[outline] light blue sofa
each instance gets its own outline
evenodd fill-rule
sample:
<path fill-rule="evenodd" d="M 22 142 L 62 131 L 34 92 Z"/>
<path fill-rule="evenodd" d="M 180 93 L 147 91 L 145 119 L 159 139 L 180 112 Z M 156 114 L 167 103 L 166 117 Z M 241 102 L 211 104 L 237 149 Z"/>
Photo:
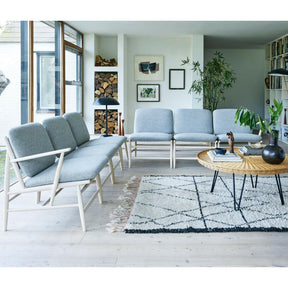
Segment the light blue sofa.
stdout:
<path fill-rule="evenodd" d="M 209 148 L 217 140 L 218 143 L 223 142 L 228 142 L 227 132 L 232 131 L 236 143 L 257 142 L 261 140 L 261 136 L 253 134 L 248 127 L 241 126 L 234 121 L 235 115 L 237 109 L 221 109 L 215 110 L 212 115 L 211 110 L 201 109 L 175 109 L 173 114 L 172 110 L 168 109 L 146 108 L 136 109 L 135 115 L 134 128 L 134 132 L 129 139 L 130 146 L 129 159 L 129 167 L 131 167 L 132 152 L 134 151 L 136 158 L 139 142 L 152 142 L 169 141 L 172 151 L 172 155 L 170 152 L 170 167 L 176 167 L 176 159 L 194 159 L 197 157 L 191 157 L 179 158 L 176 154 L 180 147 L 182 148 Z M 131 148 L 133 140 L 135 143 L 134 148 Z"/>
<path fill-rule="evenodd" d="M 239 143 L 244 142 L 259 142 L 262 138 L 261 136 L 256 134 L 252 134 L 252 132 L 248 126 L 240 126 L 240 124 L 235 122 L 235 114 L 238 109 L 218 109 L 213 112 L 213 127 L 214 133 L 220 142 L 228 142 L 228 138 L 226 134 L 227 132 L 232 131 L 234 136 L 234 141 Z"/>
<path fill-rule="evenodd" d="M 197 148 L 197 144 L 203 147 L 203 143 L 211 147 L 211 143 L 216 141 L 217 137 L 213 134 L 212 114 L 210 110 L 202 109 L 174 109 L 174 136 L 173 163 L 173 167 L 176 168 L 177 150 L 177 145 L 183 147 L 189 143 L 189 144 L 193 143 L 193 148 Z M 186 157 L 180 159 L 187 159 Z"/>
<path fill-rule="evenodd" d="M 79 113 L 69 113 L 61 117 L 55 117 L 44 120 L 42 125 L 39 123 L 33 123 L 19 126 L 10 130 L 9 137 L 5 137 L 7 149 L 7 164 L 5 168 L 4 201 L 4 230 L 7 230 L 9 207 L 12 195 L 16 195 L 24 193 L 33 192 L 37 192 L 37 203 L 41 202 L 41 191 L 51 190 L 51 194 L 49 200 L 44 202 L 45 209 L 78 207 L 83 231 L 86 231 L 84 212 L 98 195 L 100 203 L 102 203 L 102 186 L 110 176 L 113 184 L 115 182 L 114 169 L 120 164 L 123 169 L 122 145 L 126 140 L 125 136 L 106 137 L 90 140 L 90 136 L 88 130 L 84 121 Z M 63 189 L 71 186 L 76 186 L 77 190 L 77 204 L 58 205 L 54 205 L 55 196 Z M 12 164 L 19 182 L 19 187 L 15 193 L 10 191 L 9 178 L 10 171 L 9 166 L 10 162 Z M 82 194 L 90 185 L 95 183 L 97 187 L 85 206 L 83 205 Z M 111 172 L 107 174 L 105 179 L 101 180 L 100 173 L 108 164 Z M 112 157 L 119 153 L 119 161 L 113 164 Z M 45 206 L 49 202 L 50 206 Z"/>
<path fill-rule="evenodd" d="M 134 127 L 134 133 L 130 135 L 129 140 L 129 167 L 131 167 L 131 163 L 132 153 L 134 151 L 137 157 L 137 150 L 141 150 L 140 146 L 143 144 L 138 142 L 149 142 L 149 144 L 153 144 L 150 142 L 161 142 L 161 146 L 163 146 L 167 143 L 169 143 L 170 149 L 170 167 L 172 168 L 173 164 L 172 160 L 173 146 L 173 114 L 172 110 L 168 109 L 160 108 L 141 108 L 136 110 L 135 114 Z"/>

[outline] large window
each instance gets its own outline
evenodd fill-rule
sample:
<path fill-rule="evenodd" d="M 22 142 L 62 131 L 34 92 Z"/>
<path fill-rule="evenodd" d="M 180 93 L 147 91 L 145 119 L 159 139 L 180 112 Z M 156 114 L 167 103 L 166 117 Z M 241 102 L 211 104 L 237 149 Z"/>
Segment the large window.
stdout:
<path fill-rule="evenodd" d="M 65 24 L 64 27 L 64 35 L 65 53 L 64 51 L 65 73 L 65 113 L 74 111 L 82 112 L 83 86 L 83 51 L 82 34 L 73 28 Z"/>
<path fill-rule="evenodd" d="M 66 112 L 71 112 L 75 111 L 82 112 L 83 102 L 83 71 L 82 67 L 83 59 L 83 35 L 72 27 L 62 22 L 56 21 L 37 21 L 33 22 L 23 21 L 9 21 L 0 26 L 0 192 L 3 185 L 3 180 L 5 153 L 4 135 L 8 135 L 9 130 L 13 127 L 30 122 L 41 122 L 46 118 L 64 114 Z"/>

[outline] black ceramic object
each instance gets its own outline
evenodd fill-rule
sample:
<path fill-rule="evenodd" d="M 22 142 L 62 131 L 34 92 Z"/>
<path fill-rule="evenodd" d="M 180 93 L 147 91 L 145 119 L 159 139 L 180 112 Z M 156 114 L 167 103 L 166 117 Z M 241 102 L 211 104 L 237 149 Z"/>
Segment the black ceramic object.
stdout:
<path fill-rule="evenodd" d="M 277 137 L 275 137 L 273 133 L 269 134 L 269 145 L 265 146 L 263 149 L 262 153 L 262 157 L 264 161 L 270 164 L 279 164 L 283 162 L 285 158 L 285 153 L 283 149 L 279 146 L 278 145 L 278 135 L 279 131 L 274 131 L 277 133 Z"/>
<path fill-rule="evenodd" d="M 225 155 L 226 151 L 226 149 L 224 148 L 215 148 L 215 153 L 221 155 Z"/>

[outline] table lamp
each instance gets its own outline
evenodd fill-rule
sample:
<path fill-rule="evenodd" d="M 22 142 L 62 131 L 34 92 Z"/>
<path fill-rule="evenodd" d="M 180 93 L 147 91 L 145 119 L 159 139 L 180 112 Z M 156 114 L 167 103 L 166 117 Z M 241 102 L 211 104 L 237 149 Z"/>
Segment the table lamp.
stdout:
<path fill-rule="evenodd" d="M 106 130 L 104 135 L 101 136 L 104 137 L 113 136 L 108 134 L 108 111 L 107 106 L 110 105 L 119 105 L 119 102 L 113 98 L 109 97 L 99 97 L 95 102 L 94 100 L 93 105 L 105 105 L 106 107 L 106 122 L 105 126 Z"/>

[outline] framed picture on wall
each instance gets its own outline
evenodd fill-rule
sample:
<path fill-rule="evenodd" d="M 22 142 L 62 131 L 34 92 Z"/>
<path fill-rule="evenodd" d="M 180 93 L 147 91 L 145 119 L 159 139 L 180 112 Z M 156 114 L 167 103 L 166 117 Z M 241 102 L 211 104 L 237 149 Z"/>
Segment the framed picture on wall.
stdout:
<path fill-rule="evenodd" d="M 135 80 L 136 81 L 160 81 L 164 80 L 164 57 L 162 56 L 135 56 L 134 60 Z"/>
<path fill-rule="evenodd" d="M 158 84 L 137 84 L 137 102 L 160 102 L 160 85 Z"/>
<path fill-rule="evenodd" d="M 181 90 L 185 89 L 185 69 L 169 69 L 169 89 L 174 90 Z"/>

